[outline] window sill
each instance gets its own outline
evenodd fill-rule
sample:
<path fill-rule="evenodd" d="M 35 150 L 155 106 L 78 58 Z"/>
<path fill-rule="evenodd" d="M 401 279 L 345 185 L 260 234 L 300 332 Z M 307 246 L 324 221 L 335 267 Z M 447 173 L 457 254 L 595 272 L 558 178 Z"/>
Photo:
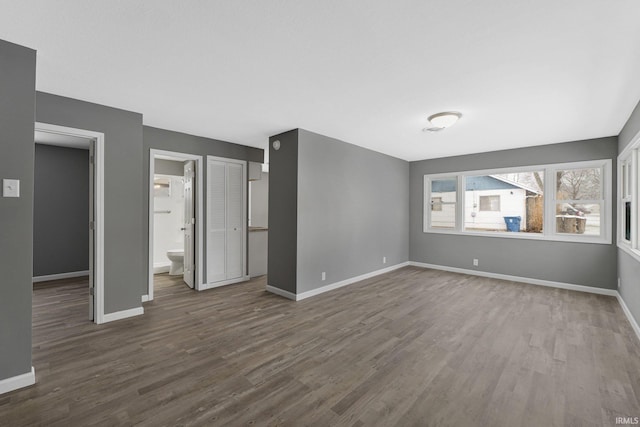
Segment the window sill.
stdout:
<path fill-rule="evenodd" d="M 549 235 L 521 232 L 463 232 L 455 230 L 437 230 L 431 229 L 422 232 L 425 234 L 444 234 L 466 236 L 486 237 L 497 238 L 514 239 L 533 240 L 572 243 L 603 244 L 612 244 L 611 240 L 609 239 L 593 236 L 571 236 Z"/>
<path fill-rule="evenodd" d="M 617 247 L 621 250 L 629 255 L 637 261 L 640 262 L 640 250 L 634 249 L 629 245 L 624 243 L 618 242 Z"/>

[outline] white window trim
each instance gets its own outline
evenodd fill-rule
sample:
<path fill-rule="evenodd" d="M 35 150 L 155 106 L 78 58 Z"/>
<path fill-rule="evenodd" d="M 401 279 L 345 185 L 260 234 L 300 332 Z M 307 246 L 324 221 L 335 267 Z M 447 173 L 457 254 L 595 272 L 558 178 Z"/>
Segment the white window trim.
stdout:
<path fill-rule="evenodd" d="M 639 208 L 640 186 L 638 180 L 640 177 L 639 167 L 640 169 L 640 131 L 627 146 L 618 156 L 618 183 L 617 187 L 618 191 L 617 201 L 618 211 L 617 246 L 640 262 L 640 235 Z M 625 233 L 625 211 L 624 206 L 625 202 L 631 200 L 631 241 L 626 240 Z M 628 194 L 624 194 L 624 185 L 623 164 L 628 163 L 630 167 L 630 172 L 628 176 L 628 182 L 629 190 Z"/>
<path fill-rule="evenodd" d="M 585 161 L 517 167 L 510 167 L 491 169 L 462 171 L 432 174 L 425 174 L 423 181 L 423 233 L 429 233 L 502 238 L 601 244 L 612 244 L 612 159 L 600 159 Z M 545 197 L 544 208 L 544 227 L 542 233 L 521 233 L 469 231 L 464 231 L 464 191 L 459 190 L 465 188 L 465 176 L 489 175 L 540 171 L 544 173 L 544 194 L 555 194 L 555 183 L 556 171 L 568 169 L 591 168 L 603 168 L 602 181 L 602 188 L 603 200 L 592 201 L 596 203 L 604 203 L 603 210 L 604 221 L 601 225 L 601 236 L 593 236 L 556 233 L 555 208 L 555 195 L 551 198 Z M 455 229 L 432 228 L 430 203 L 431 199 L 431 181 L 445 178 L 456 179 L 457 184 Z M 640 250 L 637 255 L 640 259 Z"/>

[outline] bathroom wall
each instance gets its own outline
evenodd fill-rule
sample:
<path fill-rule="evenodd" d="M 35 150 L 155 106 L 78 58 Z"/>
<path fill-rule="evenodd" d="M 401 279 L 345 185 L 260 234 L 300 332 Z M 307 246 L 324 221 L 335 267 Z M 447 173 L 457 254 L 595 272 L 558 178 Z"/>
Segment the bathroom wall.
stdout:
<path fill-rule="evenodd" d="M 184 222 L 184 186 L 182 176 L 159 174 L 154 174 L 155 179 L 166 179 L 170 180 L 170 194 L 154 195 L 154 234 L 153 238 L 154 256 L 154 272 L 157 273 L 167 272 L 170 262 L 166 255 L 167 251 L 173 249 L 184 249 L 184 235 L 182 229 Z M 182 167 L 182 162 L 170 162 L 178 164 Z M 156 163 L 161 160 L 156 160 Z M 165 160 L 162 162 L 169 162 Z"/>
<path fill-rule="evenodd" d="M 89 270 L 89 151 L 81 149 L 35 144 L 34 212 L 34 223 L 33 276 L 37 277 L 63 273 L 81 272 Z"/>
<path fill-rule="evenodd" d="M 250 181 L 251 207 L 249 215 L 251 220 L 250 223 L 251 226 L 266 227 L 268 226 L 268 199 L 269 177 L 269 173 L 265 172 L 261 172 L 261 180 Z"/>

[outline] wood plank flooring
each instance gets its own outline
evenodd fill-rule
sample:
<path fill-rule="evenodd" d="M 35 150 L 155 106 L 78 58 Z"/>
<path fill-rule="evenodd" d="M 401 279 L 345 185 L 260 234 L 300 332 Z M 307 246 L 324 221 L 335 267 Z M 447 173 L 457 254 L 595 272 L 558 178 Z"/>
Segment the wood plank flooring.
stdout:
<path fill-rule="evenodd" d="M 158 277 L 154 301 L 145 304 L 145 315 L 100 326 L 87 322 L 87 281 L 71 280 L 36 287 L 34 294 L 33 355 L 37 385 L 0 396 L 0 426 L 181 425 L 222 426 L 250 425 L 439 426 L 614 426 L 616 416 L 640 417 L 640 345 L 615 298 L 412 267 L 408 267 L 296 303 L 265 292 L 265 278 L 197 293 L 169 276 Z"/>

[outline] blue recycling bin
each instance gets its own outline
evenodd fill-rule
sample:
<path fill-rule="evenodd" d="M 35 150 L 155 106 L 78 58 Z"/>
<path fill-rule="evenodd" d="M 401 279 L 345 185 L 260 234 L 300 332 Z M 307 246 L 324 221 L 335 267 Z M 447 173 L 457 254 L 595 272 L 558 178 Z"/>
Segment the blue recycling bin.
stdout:
<path fill-rule="evenodd" d="M 520 230 L 521 217 L 519 216 L 503 216 L 504 220 L 506 224 L 507 230 L 509 232 L 519 232 Z"/>

